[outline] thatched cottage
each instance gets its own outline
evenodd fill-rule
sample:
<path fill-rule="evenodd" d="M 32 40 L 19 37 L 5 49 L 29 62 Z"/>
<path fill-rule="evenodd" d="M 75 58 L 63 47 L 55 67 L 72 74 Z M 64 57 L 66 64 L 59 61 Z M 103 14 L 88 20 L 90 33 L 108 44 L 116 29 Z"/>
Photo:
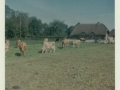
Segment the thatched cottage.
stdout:
<path fill-rule="evenodd" d="M 97 37 L 101 36 L 104 37 L 106 33 L 108 30 L 108 29 L 104 24 L 97 22 L 99 23 L 91 24 L 82 24 L 78 23 L 75 27 L 73 31 L 71 32 L 70 37 L 80 36 L 82 33 L 85 33 L 85 37 L 89 37 L 90 35 L 99 36 Z"/>
<path fill-rule="evenodd" d="M 113 29 L 111 30 L 109 35 L 113 37 L 115 37 L 115 29 Z"/>

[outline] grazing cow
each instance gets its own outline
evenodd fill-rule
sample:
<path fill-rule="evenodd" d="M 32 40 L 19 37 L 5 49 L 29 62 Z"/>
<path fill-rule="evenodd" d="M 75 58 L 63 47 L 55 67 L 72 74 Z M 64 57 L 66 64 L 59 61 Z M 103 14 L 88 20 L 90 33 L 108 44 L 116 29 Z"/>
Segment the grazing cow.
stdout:
<path fill-rule="evenodd" d="M 70 41 L 69 39 L 66 39 L 62 40 L 62 48 L 66 47 L 67 43 L 68 45 Z"/>
<path fill-rule="evenodd" d="M 44 51 L 46 53 L 49 49 L 50 53 L 51 51 L 55 52 L 55 42 L 54 41 L 52 42 L 44 42 L 43 46 L 41 50 L 42 54 Z"/>
<path fill-rule="evenodd" d="M 16 43 L 17 47 L 19 47 L 21 42 L 21 40 L 17 40 Z"/>
<path fill-rule="evenodd" d="M 75 39 L 66 39 L 62 40 L 62 48 L 66 47 L 66 46 L 71 44 L 71 42 Z"/>
<path fill-rule="evenodd" d="M 86 39 L 84 38 L 80 38 L 80 42 L 81 41 L 85 42 Z"/>
<path fill-rule="evenodd" d="M 76 44 L 79 48 L 80 44 L 80 40 L 73 40 L 71 43 L 72 46 L 74 47 Z"/>
<path fill-rule="evenodd" d="M 22 56 L 23 55 L 24 57 L 25 53 L 25 52 L 27 48 L 27 47 L 25 42 L 21 42 L 19 45 L 19 48 Z"/>

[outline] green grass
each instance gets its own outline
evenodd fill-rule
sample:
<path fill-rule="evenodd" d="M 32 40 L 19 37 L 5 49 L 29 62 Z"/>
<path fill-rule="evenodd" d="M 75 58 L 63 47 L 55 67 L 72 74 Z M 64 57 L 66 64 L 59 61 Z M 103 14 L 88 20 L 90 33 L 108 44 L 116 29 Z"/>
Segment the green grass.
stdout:
<path fill-rule="evenodd" d="M 11 41 L 10 50 L 6 55 L 6 62 L 5 66 L 6 68 L 5 72 L 6 72 L 5 78 L 6 82 L 6 89 L 11 90 L 13 86 L 18 86 L 23 90 L 115 90 L 115 48 L 114 44 L 108 44 L 88 43 L 81 43 L 80 47 L 78 48 L 67 47 L 62 49 L 60 49 L 61 45 L 61 42 L 56 42 L 56 52 L 54 53 L 38 53 L 42 46 L 42 41 L 38 40 L 26 40 L 27 46 L 28 47 L 25 56 L 16 56 L 15 53 L 20 53 L 19 49 L 15 47 L 15 40 Z"/>

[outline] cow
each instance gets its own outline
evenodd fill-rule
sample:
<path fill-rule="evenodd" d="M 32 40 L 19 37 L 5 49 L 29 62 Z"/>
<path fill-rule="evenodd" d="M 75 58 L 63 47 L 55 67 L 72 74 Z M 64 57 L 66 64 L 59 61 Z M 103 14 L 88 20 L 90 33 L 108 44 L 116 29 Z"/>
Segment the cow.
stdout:
<path fill-rule="evenodd" d="M 47 53 L 45 52 L 50 51 L 51 54 L 51 51 L 55 52 L 55 42 L 53 41 L 49 42 L 44 42 L 43 47 L 41 49 L 42 54 L 43 52 Z"/>
<path fill-rule="evenodd" d="M 65 39 L 63 40 L 62 41 L 62 48 L 66 47 L 67 43 L 68 45 L 70 41 L 68 40 L 70 39 Z"/>
<path fill-rule="evenodd" d="M 19 48 L 22 56 L 23 55 L 24 57 L 25 53 L 25 52 L 27 48 L 27 46 L 25 42 L 21 42 L 19 45 Z"/>
<path fill-rule="evenodd" d="M 76 44 L 79 48 L 80 44 L 80 40 L 74 40 L 70 43 L 74 48 L 75 46 Z"/>
<path fill-rule="evenodd" d="M 85 42 L 87 40 L 84 38 L 80 38 L 80 41 Z"/>
<path fill-rule="evenodd" d="M 16 45 L 18 48 L 21 42 L 21 40 L 17 40 L 16 43 Z"/>
<path fill-rule="evenodd" d="M 65 39 L 63 40 L 62 41 L 62 48 L 63 48 L 71 44 L 71 42 L 75 39 Z"/>

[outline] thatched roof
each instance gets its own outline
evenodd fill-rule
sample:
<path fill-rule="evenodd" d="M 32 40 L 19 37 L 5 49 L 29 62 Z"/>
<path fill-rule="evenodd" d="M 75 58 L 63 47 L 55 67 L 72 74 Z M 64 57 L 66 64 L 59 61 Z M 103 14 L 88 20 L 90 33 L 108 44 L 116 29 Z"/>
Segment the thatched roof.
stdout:
<path fill-rule="evenodd" d="M 97 35 L 105 35 L 108 30 L 108 29 L 104 24 L 97 22 L 99 23 L 93 24 L 82 24 L 78 23 L 75 27 L 73 31 L 71 32 L 70 36 L 79 35 L 83 32 L 84 32 L 89 35 L 90 34 L 93 32 Z"/>
<path fill-rule="evenodd" d="M 111 30 L 109 35 L 111 36 L 115 36 L 115 29 L 113 29 Z"/>

